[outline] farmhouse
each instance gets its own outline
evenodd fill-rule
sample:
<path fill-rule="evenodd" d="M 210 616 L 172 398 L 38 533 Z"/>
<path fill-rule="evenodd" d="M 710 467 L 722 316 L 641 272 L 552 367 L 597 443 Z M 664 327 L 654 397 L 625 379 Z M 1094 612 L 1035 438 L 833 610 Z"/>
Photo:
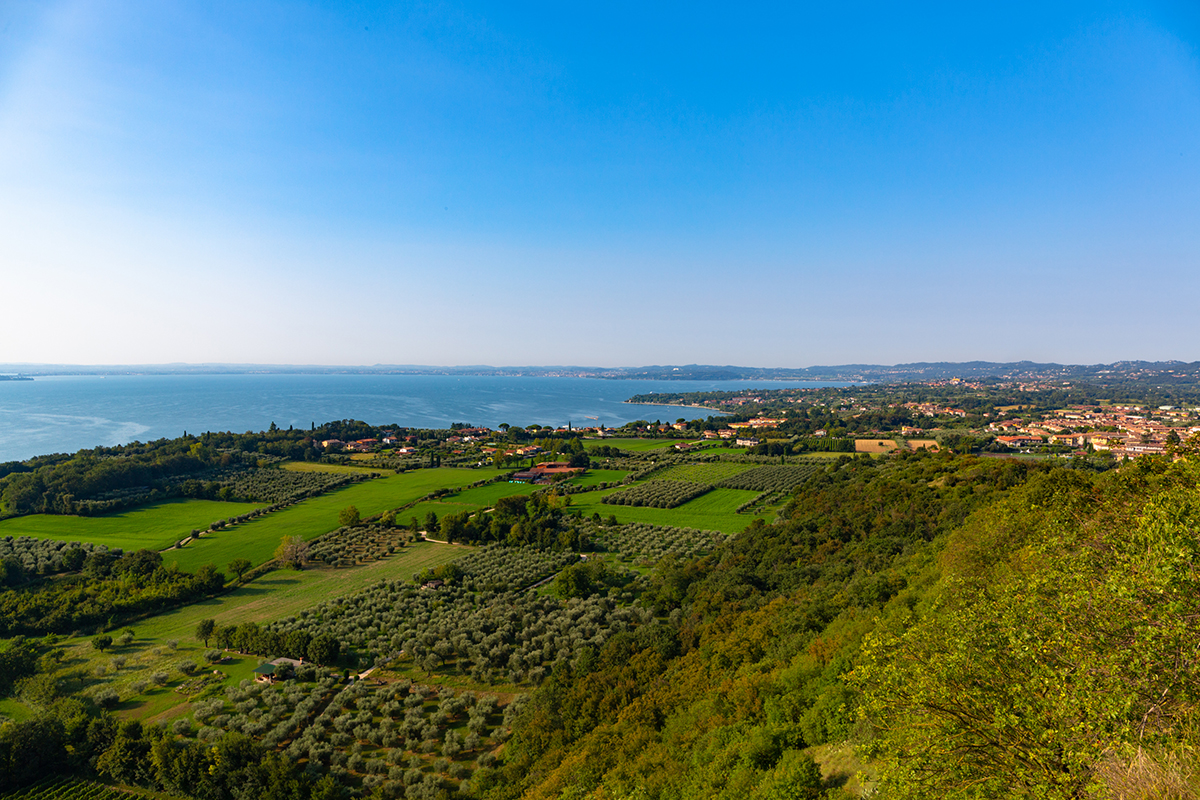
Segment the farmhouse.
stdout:
<path fill-rule="evenodd" d="M 278 668 L 288 666 L 288 672 L 292 671 L 303 664 L 303 659 L 299 660 L 281 657 L 259 666 L 254 669 L 255 681 L 261 683 L 273 683 L 277 675 L 285 671 Z"/>
<path fill-rule="evenodd" d="M 567 476 L 584 471 L 580 468 L 570 466 L 568 462 L 547 462 L 533 466 L 530 470 L 514 473 L 510 480 L 514 482 L 541 484 L 550 484 L 557 476 Z"/>

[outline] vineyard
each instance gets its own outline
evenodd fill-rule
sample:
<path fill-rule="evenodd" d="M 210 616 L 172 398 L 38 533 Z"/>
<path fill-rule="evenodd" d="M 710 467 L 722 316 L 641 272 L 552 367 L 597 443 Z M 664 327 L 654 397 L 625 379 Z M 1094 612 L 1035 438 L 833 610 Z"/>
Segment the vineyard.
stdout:
<path fill-rule="evenodd" d="M 719 485 L 724 481 L 753 468 L 745 464 L 717 461 L 710 461 L 705 463 L 687 464 L 678 464 L 666 467 L 654 476 L 660 479 Z"/>
<path fill-rule="evenodd" d="M 577 561 L 579 557 L 572 553 L 544 551 L 531 548 L 517 548 L 498 545 L 488 545 L 477 549 L 454 564 L 462 571 L 464 584 L 469 590 L 490 592 L 516 590 L 530 586 Z"/>
<path fill-rule="evenodd" d="M 139 792 L 111 787 L 103 784 L 87 781 L 71 779 L 56 779 L 49 782 L 40 783 L 18 790 L 0 795 L 0 800 L 129 800 L 148 796 Z M 166 796 L 159 794 L 160 798 Z"/>
<path fill-rule="evenodd" d="M 493 764 L 493 750 L 507 739 L 514 716 L 525 702 L 522 697 L 502 708 L 494 697 L 419 684 L 403 679 L 392 681 L 363 680 L 347 684 L 336 672 L 303 665 L 294 680 L 270 686 L 246 680 L 194 705 L 194 722 L 185 718 L 172 722 L 171 732 L 212 743 L 231 730 L 256 738 L 266 747 L 280 748 L 291 761 L 306 759 L 343 779 L 359 780 L 367 791 L 381 788 L 386 797 L 405 796 L 404 787 L 419 784 L 435 793 L 470 777 L 476 768 Z"/>
<path fill-rule="evenodd" d="M 249 472 L 240 473 L 227 484 L 235 497 L 250 501 L 269 503 L 284 503 L 318 495 L 353 482 L 375 476 L 371 474 L 353 474 L 311 471 L 303 472 L 278 469 L 257 469 Z"/>
<path fill-rule="evenodd" d="M 373 562 L 392 554 L 412 541 L 413 534 L 408 530 L 380 524 L 352 527 L 343 526 L 321 537 L 309 549 L 309 560 L 322 562 L 333 567 L 349 567 Z"/>
<path fill-rule="evenodd" d="M 693 558 L 711 551 L 729 538 L 724 534 L 714 531 L 636 523 L 624 525 L 598 534 L 597 540 L 607 551 L 616 553 L 620 561 L 652 564 L 667 556 L 672 556 L 682 559 Z"/>
<path fill-rule="evenodd" d="M 791 492 L 814 474 L 822 469 L 822 464 L 817 461 L 793 465 L 775 465 L 755 467 L 731 476 L 717 484 L 724 488 L 730 488 L 757 491 L 761 493 L 784 493 Z"/>
<path fill-rule="evenodd" d="M 601 498 L 603 503 L 616 505 L 645 506 L 660 508 L 674 508 L 707 492 L 714 487 L 710 484 L 703 484 L 684 481 L 655 479 L 642 484 L 634 485 Z"/>
<path fill-rule="evenodd" d="M 266 627 L 281 636 L 293 631 L 334 637 L 345 647 L 357 648 L 362 655 L 371 655 L 378 664 L 398 657 L 428 673 L 448 671 L 469 675 L 478 682 L 539 683 L 555 663 L 572 661 L 584 647 L 599 647 L 613 634 L 645 622 L 644 611 L 630 607 L 618 607 L 615 599 L 599 596 L 566 602 L 532 593 L 475 593 L 451 582 L 435 590 L 418 588 L 406 581 L 386 581 L 351 596 L 340 597 Z"/>

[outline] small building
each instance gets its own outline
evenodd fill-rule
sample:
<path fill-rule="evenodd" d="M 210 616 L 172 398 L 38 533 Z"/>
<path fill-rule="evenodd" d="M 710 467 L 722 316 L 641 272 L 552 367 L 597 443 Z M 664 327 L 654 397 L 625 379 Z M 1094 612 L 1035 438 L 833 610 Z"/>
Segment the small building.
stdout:
<path fill-rule="evenodd" d="M 736 445 L 740 447 L 755 447 L 761 442 L 756 438 L 736 438 Z"/>
<path fill-rule="evenodd" d="M 1001 436 L 997 437 L 997 441 L 1011 448 L 1017 448 L 1031 446 L 1038 446 L 1044 443 L 1040 436 L 1022 435 L 1015 435 L 1013 436 Z"/>
<path fill-rule="evenodd" d="M 271 662 L 260 665 L 253 670 L 255 681 L 261 683 L 272 683 L 276 680 L 276 676 L 282 672 L 279 668 L 284 666 L 289 667 L 291 672 L 298 667 L 303 665 L 303 659 L 298 660 L 284 657 L 275 659 Z"/>

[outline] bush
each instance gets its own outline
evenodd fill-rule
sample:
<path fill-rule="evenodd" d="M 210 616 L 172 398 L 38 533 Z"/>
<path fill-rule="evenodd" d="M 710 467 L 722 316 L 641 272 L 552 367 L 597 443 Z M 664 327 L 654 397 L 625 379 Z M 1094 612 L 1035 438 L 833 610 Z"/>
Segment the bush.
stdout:
<path fill-rule="evenodd" d="M 151 681 L 159 686 L 164 686 L 169 682 L 170 678 L 169 674 L 165 672 L 160 671 L 152 674 L 151 677 Z"/>
<path fill-rule="evenodd" d="M 140 679 L 130 683 L 130 690 L 137 694 L 141 694 L 145 692 L 149 685 L 148 681 L 144 679 Z"/>
<path fill-rule="evenodd" d="M 106 687 L 100 689 L 94 694 L 93 698 L 96 704 L 106 709 L 110 709 L 117 705 L 119 701 L 119 695 L 114 689 Z"/>
<path fill-rule="evenodd" d="M 178 670 L 185 675 L 190 675 L 196 671 L 198 667 L 192 660 L 183 660 L 176 665 Z"/>

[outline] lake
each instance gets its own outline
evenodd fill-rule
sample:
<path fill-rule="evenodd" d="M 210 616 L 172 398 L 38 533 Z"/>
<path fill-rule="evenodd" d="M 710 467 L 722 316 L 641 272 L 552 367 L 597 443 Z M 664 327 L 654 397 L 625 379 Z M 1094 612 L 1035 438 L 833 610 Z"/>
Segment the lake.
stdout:
<path fill-rule="evenodd" d="M 649 393 L 849 385 L 844 383 L 804 381 L 668 381 L 538 377 L 349 374 L 240 374 L 232 375 L 152 375 L 40 377 L 33 381 L 0 381 L 0 461 L 20 460 L 41 454 L 172 437 L 188 432 L 265 430 L 273 422 L 281 427 L 305 427 L 336 419 L 360 419 L 376 425 L 392 424 L 409 427 L 445 428 L 455 421 L 494 428 L 500 424 L 593 425 L 617 426 L 636 419 L 675 420 L 709 416 L 707 409 L 624 404 L 631 395 Z"/>

